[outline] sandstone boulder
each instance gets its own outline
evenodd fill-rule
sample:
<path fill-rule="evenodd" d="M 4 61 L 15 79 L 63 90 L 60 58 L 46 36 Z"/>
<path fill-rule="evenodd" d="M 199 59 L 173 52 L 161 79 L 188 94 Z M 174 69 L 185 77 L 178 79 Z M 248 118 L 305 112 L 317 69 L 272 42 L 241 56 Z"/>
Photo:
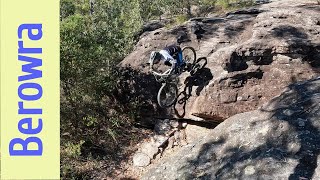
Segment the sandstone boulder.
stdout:
<path fill-rule="evenodd" d="M 153 166 L 142 178 L 143 179 L 210 179 L 313 179 L 315 180 L 320 179 L 320 107 L 320 76 L 318 78 L 289 85 L 280 95 L 272 99 L 257 110 L 235 115 L 227 119 L 205 136 L 188 145 L 174 155 Z"/>
<path fill-rule="evenodd" d="M 208 60 L 207 66 L 200 71 L 198 75 L 190 81 L 189 73 L 182 74 L 180 78 L 179 91 L 182 95 L 187 93 L 192 95 L 187 97 L 184 103 L 177 104 L 170 110 L 176 117 L 197 120 L 204 120 L 221 121 L 236 114 L 254 110 L 281 92 L 283 88 L 292 83 L 317 77 L 320 73 L 320 6 L 307 0 L 300 1 L 284 0 L 261 5 L 251 9 L 233 12 L 223 17 L 206 17 L 194 18 L 183 24 L 170 29 L 162 28 L 147 32 L 137 44 L 133 52 L 119 64 L 123 66 L 129 65 L 146 73 L 148 72 L 147 62 L 151 51 L 163 48 L 168 45 L 176 42 L 182 33 L 184 40 L 181 46 L 191 46 L 196 48 L 198 57 L 206 56 Z"/>

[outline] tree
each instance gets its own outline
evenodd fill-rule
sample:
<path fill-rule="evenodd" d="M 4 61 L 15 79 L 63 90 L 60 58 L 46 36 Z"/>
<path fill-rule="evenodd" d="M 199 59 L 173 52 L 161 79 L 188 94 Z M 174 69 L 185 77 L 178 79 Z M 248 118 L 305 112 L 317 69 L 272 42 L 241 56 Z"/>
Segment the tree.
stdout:
<path fill-rule="evenodd" d="M 60 15 L 61 19 L 67 18 L 69 16 L 74 14 L 76 10 L 76 8 L 72 1 L 73 0 L 62 0 L 60 3 Z"/>
<path fill-rule="evenodd" d="M 110 72 L 114 66 L 120 62 L 132 48 L 135 41 L 134 36 L 140 30 L 142 23 L 140 12 L 139 0 L 122 1 L 112 0 L 103 0 L 95 1 L 93 6 L 90 0 L 61 0 L 63 10 L 61 18 L 61 28 L 60 32 L 61 36 L 61 50 L 61 69 L 60 73 L 62 90 L 64 95 L 61 105 L 62 125 L 62 131 L 68 131 L 74 128 L 92 125 L 92 122 L 98 122 L 104 119 L 112 118 L 106 114 L 105 109 L 101 102 L 105 97 L 112 96 L 118 77 Z M 109 126 L 107 121 L 106 127 Z"/>

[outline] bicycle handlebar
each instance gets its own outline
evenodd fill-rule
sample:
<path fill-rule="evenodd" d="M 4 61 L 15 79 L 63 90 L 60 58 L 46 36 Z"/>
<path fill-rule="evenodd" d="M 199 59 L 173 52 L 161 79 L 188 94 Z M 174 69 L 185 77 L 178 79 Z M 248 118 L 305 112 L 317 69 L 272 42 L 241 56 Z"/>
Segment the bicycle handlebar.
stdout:
<path fill-rule="evenodd" d="M 167 70 L 163 73 L 160 73 L 154 70 L 153 67 L 153 63 L 150 63 L 150 70 L 149 71 L 153 74 L 157 76 L 163 77 L 168 76 L 171 74 L 174 68 L 174 65 L 173 65 Z"/>
<path fill-rule="evenodd" d="M 169 76 L 171 73 L 172 68 L 171 68 L 167 70 L 163 73 L 159 73 L 153 70 L 154 69 L 151 70 L 152 74 L 155 74 L 153 75 L 164 77 L 165 76 Z"/>

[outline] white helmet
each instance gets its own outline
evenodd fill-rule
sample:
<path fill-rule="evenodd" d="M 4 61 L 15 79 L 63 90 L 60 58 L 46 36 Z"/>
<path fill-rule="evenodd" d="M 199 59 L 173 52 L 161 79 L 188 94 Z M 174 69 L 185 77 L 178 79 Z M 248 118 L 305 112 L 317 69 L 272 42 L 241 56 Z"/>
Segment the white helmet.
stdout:
<path fill-rule="evenodd" d="M 172 67 L 170 68 L 164 72 L 162 74 L 161 70 L 160 72 L 154 69 L 153 65 L 159 63 L 161 59 L 161 55 L 160 53 L 156 51 L 152 51 L 150 55 L 149 63 L 150 65 L 150 70 L 154 75 L 161 76 L 166 76 L 170 75 L 172 71 L 174 66 L 170 66 Z"/>

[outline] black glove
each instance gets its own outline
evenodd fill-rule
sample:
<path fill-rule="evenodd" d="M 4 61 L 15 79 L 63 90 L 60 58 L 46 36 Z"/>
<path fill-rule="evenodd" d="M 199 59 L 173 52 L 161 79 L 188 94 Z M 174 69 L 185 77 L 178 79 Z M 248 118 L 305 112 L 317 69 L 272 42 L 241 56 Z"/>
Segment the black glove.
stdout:
<path fill-rule="evenodd" d="M 164 64 L 168 66 L 172 66 L 172 65 L 169 61 L 165 61 L 165 63 Z"/>

